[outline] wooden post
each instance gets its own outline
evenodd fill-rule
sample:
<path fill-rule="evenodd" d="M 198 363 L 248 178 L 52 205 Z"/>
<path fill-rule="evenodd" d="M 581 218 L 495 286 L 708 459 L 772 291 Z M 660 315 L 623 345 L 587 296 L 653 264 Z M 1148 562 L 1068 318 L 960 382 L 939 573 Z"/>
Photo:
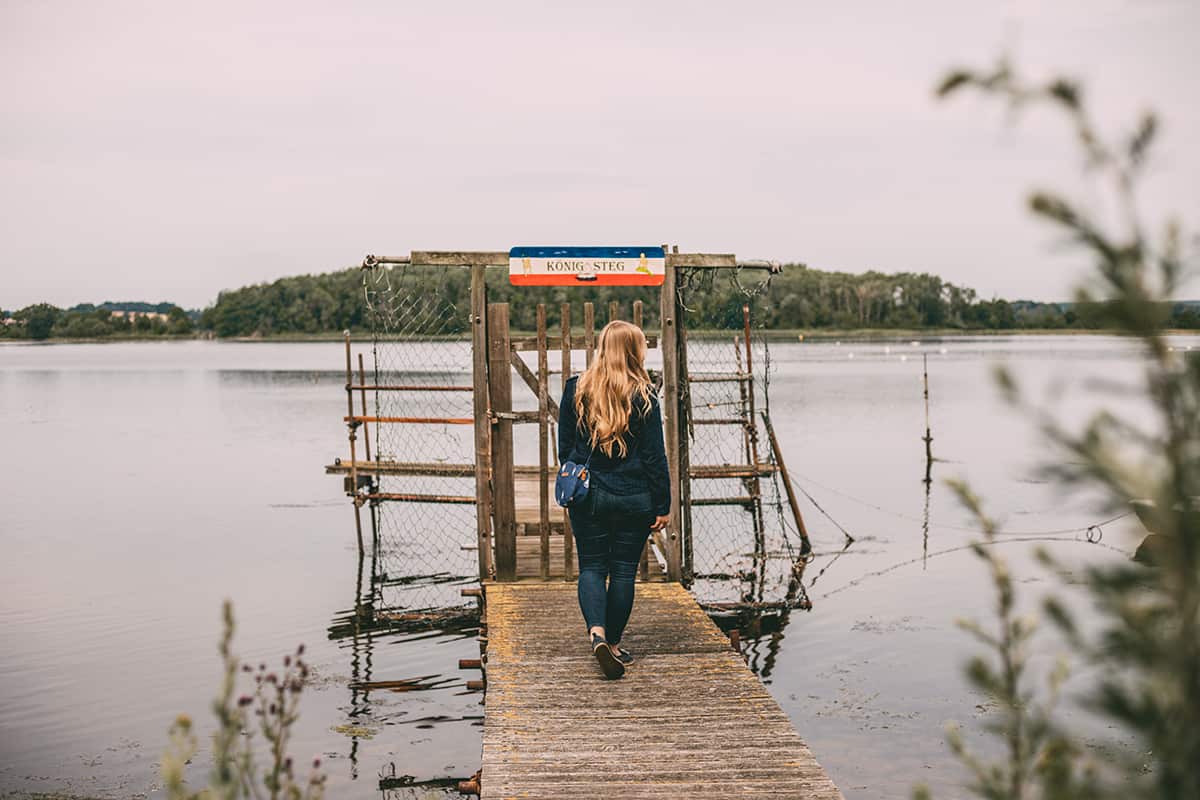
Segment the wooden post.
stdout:
<path fill-rule="evenodd" d="M 924 481 L 927 485 L 931 483 L 931 468 L 933 459 L 931 448 L 932 438 L 931 433 L 929 409 L 929 387 L 927 363 L 927 354 L 923 354 L 923 375 L 924 397 L 926 430 L 924 440 L 925 444 L 926 462 L 925 476 Z"/>
<path fill-rule="evenodd" d="M 648 539 L 642 551 L 640 562 L 640 576 L 643 581 L 649 580 L 649 567 L 650 543 Z M 643 301 L 637 299 L 633 305 L 633 324 L 640 329 L 643 325 Z"/>
<path fill-rule="evenodd" d="M 616 321 L 619 317 L 619 302 L 615 300 L 611 300 L 609 303 L 608 316 L 608 322 Z"/>
<path fill-rule="evenodd" d="M 549 438 L 548 377 L 546 304 L 538 303 L 536 309 L 536 322 L 538 371 L 537 377 L 539 444 L 539 524 L 540 546 L 540 575 L 543 580 L 548 580 L 550 567 L 549 538 L 549 501 L 548 490 L 549 474 L 548 453 Z"/>
<path fill-rule="evenodd" d="M 350 482 L 354 506 L 357 542 L 360 556 L 364 551 L 360 508 L 362 501 L 358 493 L 356 443 L 356 432 L 359 422 L 354 419 L 353 382 L 351 347 L 351 335 L 348 329 L 344 331 L 345 355 L 345 368 L 348 411 L 347 419 L 349 444 L 351 464 L 350 469 Z"/>
<path fill-rule="evenodd" d="M 677 314 L 678 310 L 676 269 L 668 257 L 665 277 L 661 292 L 661 325 L 660 344 L 663 360 L 664 413 L 665 445 L 672 486 L 669 524 L 665 535 L 659 542 L 666 558 L 668 579 L 674 581 L 681 581 L 681 555 L 679 530 L 681 499 L 679 491 L 683 478 L 680 472 L 679 446 L 680 438 L 680 410 L 678 358 Z"/>
<path fill-rule="evenodd" d="M 357 355 L 359 383 L 360 387 L 366 386 L 364 360 L 361 352 Z M 364 438 L 365 460 L 371 461 L 371 450 L 369 432 L 369 425 L 364 425 Z M 361 388 L 361 404 L 362 414 L 364 417 L 368 416 L 367 393 L 367 389 Z"/>
<path fill-rule="evenodd" d="M 681 575 L 684 582 L 690 585 L 694 574 L 692 510 L 690 475 L 690 443 L 693 439 L 692 404 L 687 356 L 688 346 L 688 331 L 686 315 L 683 306 L 679 303 L 676 323 L 677 337 L 677 373 L 680 377 L 680 422 L 679 431 L 680 497 Z"/>
<path fill-rule="evenodd" d="M 495 303 L 487 305 L 487 347 L 490 408 L 489 415 L 492 426 L 491 462 L 493 521 L 495 541 L 495 571 L 497 580 L 510 581 L 516 578 L 516 532 L 513 472 L 513 451 L 512 420 L 497 415 L 512 411 L 512 397 L 509 330 L 509 306 L 505 303 Z"/>
<path fill-rule="evenodd" d="M 561 356 L 561 377 L 563 390 L 572 373 L 571 326 L 571 307 L 569 303 L 562 303 L 561 308 L 562 345 Z M 572 581 L 574 564 L 573 547 L 573 533 L 571 528 L 569 516 L 564 511 L 563 518 L 564 581 Z"/>
<path fill-rule="evenodd" d="M 477 539 L 479 574 L 481 582 L 490 579 L 492 571 L 490 531 L 491 505 L 489 496 L 491 437 L 491 431 L 488 419 L 489 400 L 488 395 L 488 339 L 487 335 L 485 266 L 472 266 L 471 271 L 471 304 L 470 315 L 472 339 L 472 353 L 476 510 L 477 518 Z"/>
<path fill-rule="evenodd" d="M 595 342 L 594 319 L 594 305 L 590 302 L 584 303 L 584 329 L 583 333 L 586 352 L 586 358 L 585 365 L 590 368 L 594 356 Z"/>
<path fill-rule="evenodd" d="M 747 483 L 747 488 L 754 501 L 751 510 L 755 533 L 755 554 L 759 567 L 759 600 L 764 589 L 766 561 L 765 521 L 763 515 L 761 496 L 761 481 L 757 473 L 757 466 L 759 462 L 757 422 L 755 404 L 755 383 L 753 370 L 752 341 L 749 304 L 743 304 L 743 336 L 745 351 L 746 378 L 745 382 L 747 407 L 744 411 L 750 450 L 750 463 L 755 469 L 754 475 Z"/>
<path fill-rule="evenodd" d="M 787 498 L 793 514 L 793 518 L 802 541 L 801 554 L 803 556 L 811 552 L 811 545 L 806 527 L 795 495 L 795 491 L 788 472 L 770 419 L 765 411 L 761 414 L 768 437 L 769 443 L 774 455 L 784 485 Z"/>

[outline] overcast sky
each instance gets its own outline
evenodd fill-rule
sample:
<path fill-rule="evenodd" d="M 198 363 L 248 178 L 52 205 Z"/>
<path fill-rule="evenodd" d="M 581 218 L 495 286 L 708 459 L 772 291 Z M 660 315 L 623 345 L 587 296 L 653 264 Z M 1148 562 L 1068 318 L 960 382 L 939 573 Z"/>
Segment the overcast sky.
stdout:
<path fill-rule="evenodd" d="M 1105 196 L 1084 178 L 1065 124 L 1045 110 L 1013 119 L 997 103 L 969 97 L 935 103 L 931 88 L 951 65 L 988 65 L 1003 51 L 1037 78 L 1059 70 L 1083 78 L 1109 131 L 1120 132 L 1145 108 L 1157 109 L 1166 122 L 1144 191 L 1153 218 L 1172 210 L 1195 230 L 1200 211 L 1200 3 L 1189 0 L 1011 2 L 543 3 L 225 3 L 0 1 L 0 307 L 120 300 L 171 300 L 189 308 L 209 305 L 221 289 L 355 265 L 365 253 L 404 254 L 413 249 L 507 249 L 513 245 L 677 243 L 683 251 L 733 252 L 842 270 L 931 271 L 990 296 L 1065 299 L 1084 265 L 1028 213 L 1022 199 L 1033 185 L 1062 186 L 1099 208 Z"/>

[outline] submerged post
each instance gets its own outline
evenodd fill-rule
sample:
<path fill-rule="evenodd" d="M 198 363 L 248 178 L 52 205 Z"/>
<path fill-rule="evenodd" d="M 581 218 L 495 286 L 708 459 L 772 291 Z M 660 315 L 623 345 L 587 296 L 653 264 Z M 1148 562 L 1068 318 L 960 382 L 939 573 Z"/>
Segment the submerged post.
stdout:
<path fill-rule="evenodd" d="M 353 397 L 353 381 L 350 330 L 344 330 L 346 387 L 348 408 L 347 420 L 350 455 L 350 464 L 349 479 L 354 506 L 357 542 L 360 557 L 364 552 L 361 517 L 361 500 L 358 489 L 358 483 L 356 449 L 356 432 L 359 421 L 355 417 Z"/>
<path fill-rule="evenodd" d="M 931 448 L 932 437 L 931 433 L 929 409 L 929 387 L 927 363 L 927 354 L 923 354 L 923 376 L 924 398 L 926 430 L 924 439 L 926 456 L 926 465 L 924 482 L 927 484 L 931 483 L 931 470 L 933 458 Z"/>

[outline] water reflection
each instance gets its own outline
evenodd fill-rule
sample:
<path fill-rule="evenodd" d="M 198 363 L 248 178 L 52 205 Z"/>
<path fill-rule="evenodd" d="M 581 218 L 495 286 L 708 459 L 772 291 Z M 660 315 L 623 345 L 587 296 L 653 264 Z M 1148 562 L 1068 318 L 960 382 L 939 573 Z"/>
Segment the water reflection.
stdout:
<path fill-rule="evenodd" d="M 350 740 L 348 757 L 351 781 L 359 779 L 360 745 L 374 737 L 380 723 L 391 725 L 410 725 L 417 729 L 428 730 L 440 724 L 482 725 L 483 715 L 430 715 L 409 719 L 398 719 L 388 700 L 397 693 L 421 692 L 438 689 L 465 688 L 465 682 L 459 675 L 434 673 L 402 678 L 377 678 L 374 671 L 377 649 L 387 645 L 439 638 L 474 638 L 479 632 L 478 610 L 468 606 L 413 612 L 384 603 L 384 589 L 398 582 L 382 571 L 378 551 L 378 516 L 371 508 L 371 558 L 359 553 L 354 583 L 354 600 L 352 608 L 337 612 L 327 627 L 328 639 L 349 653 L 349 678 L 345 687 L 349 697 L 344 723 L 335 728 Z M 389 760 L 378 773 L 379 795 L 388 800 L 403 800 L 429 797 L 441 790 L 454 797 L 458 796 L 457 785 L 467 776 L 420 779 Z"/>

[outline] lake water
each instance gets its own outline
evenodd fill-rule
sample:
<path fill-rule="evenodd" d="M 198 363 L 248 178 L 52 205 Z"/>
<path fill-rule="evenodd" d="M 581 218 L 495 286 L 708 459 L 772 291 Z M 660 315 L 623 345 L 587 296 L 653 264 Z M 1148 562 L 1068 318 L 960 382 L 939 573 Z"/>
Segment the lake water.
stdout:
<path fill-rule="evenodd" d="M 456 660 L 478 656 L 474 634 L 332 636 L 356 597 L 357 554 L 350 503 L 323 466 L 346 453 L 342 345 L 195 342 L 0 345 L 0 430 L 4 466 L 0 513 L 0 793 L 66 792 L 85 797 L 153 797 L 168 725 L 182 711 L 205 723 L 221 669 L 216 652 L 221 600 L 233 599 L 239 624 L 234 647 L 246 660 L 275 662 L 303 641 L 316 671 L 291 752 L 300 758 L 321 754 L 334 798 L 425 797 L 402 783 L 467 777 L 478 768 L 482 710 Z M 1131 518 L 1104 526 L 1102 543 L 1089 545 L 1082 531 L 1105 516 L 1084 497 L 1063 497 L 1032 473 L 1044 450 L 1035 426 L 1000 402 L 989 375 L 995 363 L 1006 362 L 1036 398 L 1052 392 L 1059 417 L 1074 425 L 1102 401 L 1095 380 L 1133 382 L 1139 375 L 1139 354 L 1129 343 L 1108 336 L 772 344 L 771 412 L 794 477 L 827 514 L 801 501 L 818 555 L 805 574 L 813 611 L 793 611 L 782 628 L 745 639 L 749 659 L 848 799 L 905 797 L 914 782 L 928 781 L 942 797 L 959 796 L 962 774 L 944 743 L 943 724 L 957 719 L 977 746 L 990 709 L 961 679 L 961 662 L 974 648 L 953 621 L 960 616 L 988 617 L 992 602 L 983 567 L 965 548 L 975 527 L 940 480 L 967 477 L 1005 530 L 1001 547 L 1021 577 L 1020 590 L 1027 605 L 1052 585 L 1030 556 L 1039 544 L 1076 565 L 1124 557 L 1137 542 Z M 929 356 L 936 481 L 926 495 L 920 355 Z M 403 693 L 351 691 L 349 683 L 367 676 L 379 681 L 430 675 L 437 688 Z M 1033 661 L 1041 669 L 1056 655 L 1054 642 L 1043 639 Z M 1101 742 L 1103 725 L 1070 711 Z M 848 549 L 832 518 L 858 539 Z M 1200 348 L 1200 338 L 1180 338 L 1175 346 Z"/>

